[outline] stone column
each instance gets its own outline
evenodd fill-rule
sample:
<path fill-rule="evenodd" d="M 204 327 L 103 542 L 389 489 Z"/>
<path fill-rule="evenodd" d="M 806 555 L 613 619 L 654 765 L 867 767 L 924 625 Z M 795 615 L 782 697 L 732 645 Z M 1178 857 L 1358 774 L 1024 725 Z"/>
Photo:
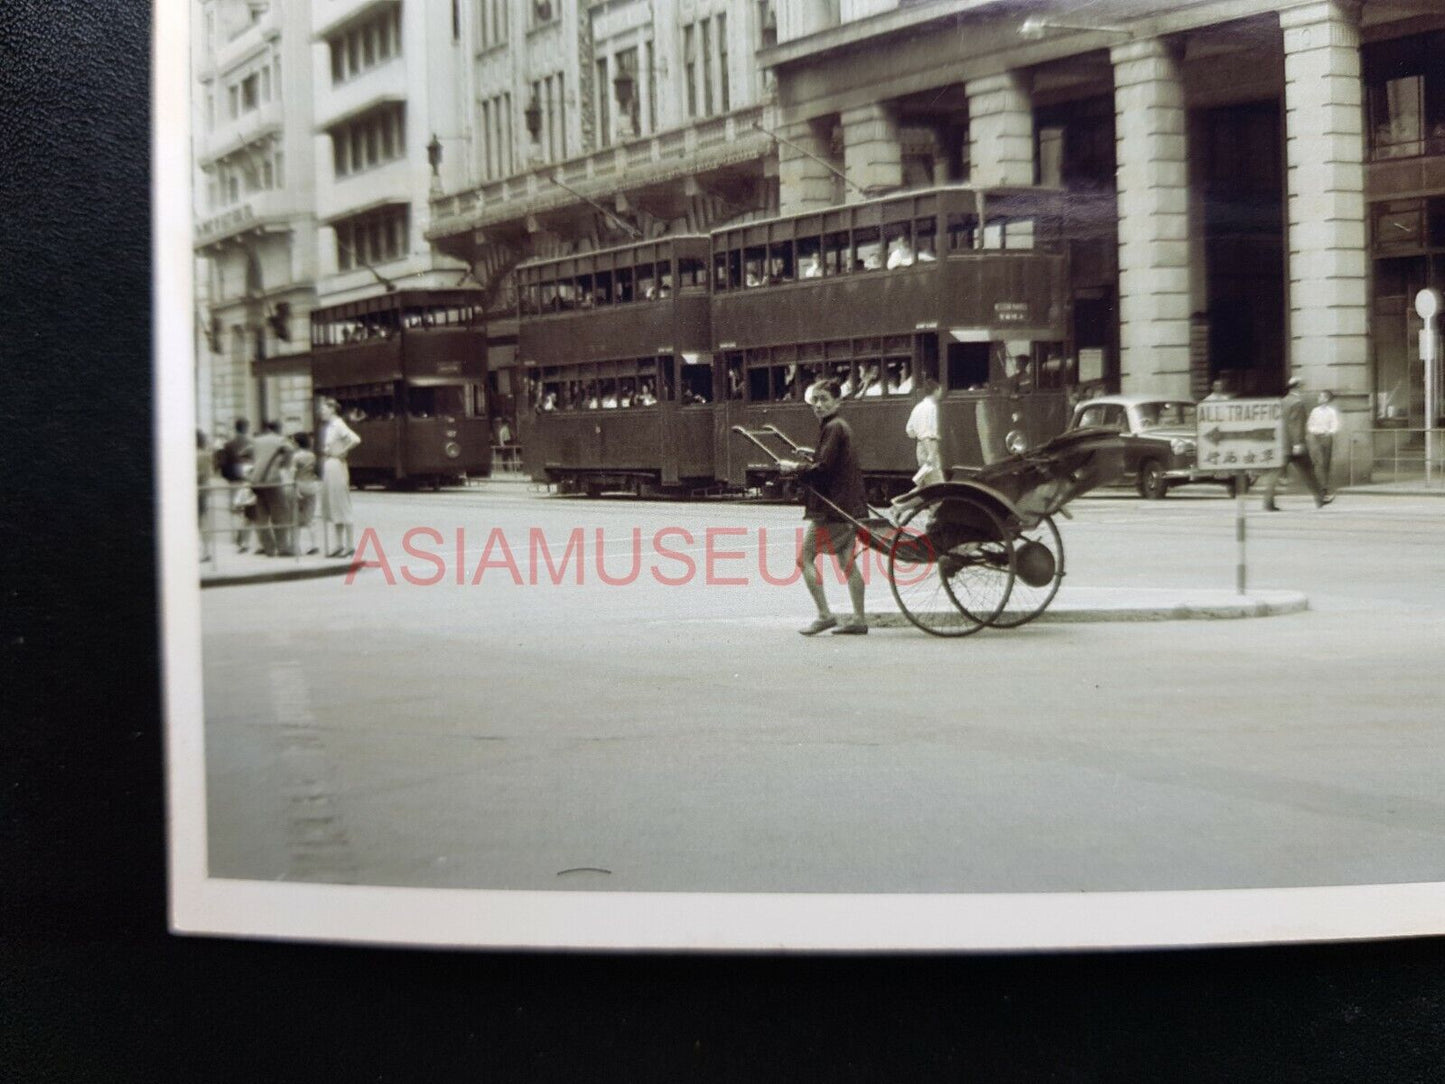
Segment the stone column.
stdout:
<path fill-rule="evenodd" d="M 980 185 L 1033 185 L 1035 180 L 1034 139 L 1030 76 L 1021 72 L 1008 72 L 972 81 L 965 86 L 968 100 L 971 182 Z"/>
<path fill-rule="evenodd" d="M 1307 392 L 1334 388 L 1347 432 L 1336 439 L 1336 459 L 1340 461 L 1350 431 L 1370 425 L 1366 282 L 1367 267 L 1358 6 L 1336 0 L 1319 0 L 1280 13 L 1285 63 L 1289 343 L 1288 372 L 1304 379 Z"/>
<path fill-rule="evenodd" d="M 1163 41 L 1151 40 L 1127 43 L 1112 49 L 1115 83 L 1120 283 L 1121 391 L 1187 397 L 1190 391 L 1190 260 L 1184 95 L 1178 57 Z"/>
<path fill-rule="evenodd" d="M 819 122 L 802 122 L 788 126 L 780 133 L 787 141 L 777 143 L 779 190 L 779 214 L 789 214 L 832 205 L 835 176 L 824 164 L 829 158 L 830 138 Z"/>
<path fill-rule="evenodd" d="M 852 202 L 865 198 L 861 190 L 898 187 L 902 182 L 902 159 L 896 117 L 886 105 L 876 103 L 843 112 L 840 119 L 843 127 L 845 172 L 850 183 L 846 188 L 846 200 Z"/>

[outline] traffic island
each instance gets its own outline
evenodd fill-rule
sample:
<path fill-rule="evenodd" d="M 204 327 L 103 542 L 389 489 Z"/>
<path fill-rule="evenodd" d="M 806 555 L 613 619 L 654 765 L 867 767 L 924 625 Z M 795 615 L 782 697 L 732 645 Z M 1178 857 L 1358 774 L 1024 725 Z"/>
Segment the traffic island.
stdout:
<path fill-rule="evenodd" d="M 1042 623 L 1065 623 L 1231 619 L 1276 616 L 1302 612 L 1308 610 L 1308 599 L 1302 592 L 1271 590 L 1252 591 L 1242 595 L 1230 590 L 1146 588 L 1064 587 L 1046 610 L 1033 620 Z M 914 627 L 902 613 L 894 610 L 869 610 L 868 619 L 871 627 Z"/>

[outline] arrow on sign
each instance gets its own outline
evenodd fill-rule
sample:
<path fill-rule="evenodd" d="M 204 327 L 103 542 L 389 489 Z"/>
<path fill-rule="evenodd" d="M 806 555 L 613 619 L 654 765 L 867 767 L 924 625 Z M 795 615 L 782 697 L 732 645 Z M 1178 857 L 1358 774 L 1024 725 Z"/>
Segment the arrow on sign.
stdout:
<path fill-rule="evenodd" d="M 1214 429 L 1204 434 L 1204 438 L 1210 443 L 1219 444 L 1229 441 L 1272 441 L 1276 434 L 1276 430 L 1272 428 L 1225 432 L 1217 426 Z"/>

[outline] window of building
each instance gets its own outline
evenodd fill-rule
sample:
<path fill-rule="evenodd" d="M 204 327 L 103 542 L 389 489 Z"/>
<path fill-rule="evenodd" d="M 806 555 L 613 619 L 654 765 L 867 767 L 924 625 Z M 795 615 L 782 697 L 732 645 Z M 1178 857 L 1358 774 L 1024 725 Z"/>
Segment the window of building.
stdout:
<path fill-rule="evenodd" d="M 640 125 L 641 119 L 640 100 L 641 88 L 638 82 L 638 48 L 632 47 L 618 52 L 615 58 L 616 72 L 619 79 L 625 76 L 631 80 L 624 86 L 630 86 L 630 90 L 618 91 L 618 102 L 619 118 L 623 120 L 625 135 L 634 137 L 641 132 Z"/>
<path fill-rule="evenodd" d="M 730 108 L 730 92 L 728 58 L 728 49 L 726 15 L 719 12 L 716 16 L 716 30 L 718 42 L 719 60 L 719 92 L 720 108 L 722 112 L 728 112 Z"/>
<path fill-rule="evenodd" d="M 507 38 L 507 0 L 479 0 L 480 4 L 479 22 L 480 46 L 485 50 L 506 42 Z"/>
<path fill-rule="evenodd" d="M 696 81 L 697 71 L 694 27 L 690 25 L 684 28 L 684 40 L 683 53 L 687 109 L 688 118 L 692 118 L 698 116 L 698 98 Z"/>
<path fill-rule="evenodd" d="M 599 143 L 603 147 L 610 146 L 612 141 L 610 108 L 611 90 L 608 78 L 608 62 L 606 57 L 596 60 L 598 114 L 597 118 Z"/>
<path fill-rule="evenodd" d="M 405 152 L 405 112 L 403 103 L 389 103 L 331 129 L 335 177 L 342 178 L 403 157 Z"/>
<path fill-rule="evenodd" d="M 713 58 L 711 40 L 711 19 L 705 18 L 700 21 L 699 32 L 702 61 L 702 79 L 704 115 L 710 116 L 714 113 L 713 74 Z"/>
<path fill-rule="evenodd" d="M 239 117 L 240 113 L 240 91 L 238 86 L 233 85 L 228 88 L 228 112 L 229 118 L 233 120 Z"/>
<path fill-rule="evenodd" d="M 541 27 L 560 18 L 560 0 L 531 0 L 532 24 L 533 28 Z"/>
<path fill-rule="evenodd" d="M 259 76 L 254 73 L 242 79 L 240 86 L 241 92 L 241 108 L 243 112 L 250 112 L 259 107 Z"/>
<path fill-rule="evenodd" d="M 645 45 L 646 76 L 648 95 L 648 132 L 656 132 L 658 127 L 657 114 L 657 97 L 655 50 L 653 41 L 648 41 Z"/>
<path fill-rule="evenodd" d="M 337 245 L 337 265 L 340 272 L 376 265 L 404 257 L 407 252 L 407 237 L 409 221 L 409 208 L 405 206 L 394 206 L 339 221 L 334 226 Z"/>
<path fill-rule="evenodd" d="M 368 18 L 345 29 L 329 40 L 331 55 L 331 71 L 333 83 L 344 82 L 401 54 L 401 35 L 400 4 L 384 7 Z"/>

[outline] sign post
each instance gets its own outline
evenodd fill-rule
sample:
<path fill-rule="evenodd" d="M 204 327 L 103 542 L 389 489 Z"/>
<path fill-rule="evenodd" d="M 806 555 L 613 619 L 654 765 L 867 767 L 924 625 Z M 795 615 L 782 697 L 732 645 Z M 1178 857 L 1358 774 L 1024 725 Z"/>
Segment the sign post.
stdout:
<path fill-rule="evenodd" d="M 1436 450 L 1435 427 L 1438 409 L 1439 337 L 1437 318 L 1441 304 L 1441 294 L 1435 290 L 1427 288 L 1419 291 L 1415 298 L 1415 309 L 1424 322 L 1420 343 L 1420 354 L 1424 371 L 1425 478 L 1428 484 L 1432 479 Z"/>
<path fill-rule="evenodd" d="M 1283 401 L 1278 399 L 1203 400 L 1197 407 L 1197 468 L 1208 473 L 1230 472 L 1234 474 L 1237 555 L 1236 574 L 1237 594 L 1245 595 L 1247 582 L 1246 551 L 1246 491 L 1248 474 L 1282 469 L 1287 464 Z"/>

